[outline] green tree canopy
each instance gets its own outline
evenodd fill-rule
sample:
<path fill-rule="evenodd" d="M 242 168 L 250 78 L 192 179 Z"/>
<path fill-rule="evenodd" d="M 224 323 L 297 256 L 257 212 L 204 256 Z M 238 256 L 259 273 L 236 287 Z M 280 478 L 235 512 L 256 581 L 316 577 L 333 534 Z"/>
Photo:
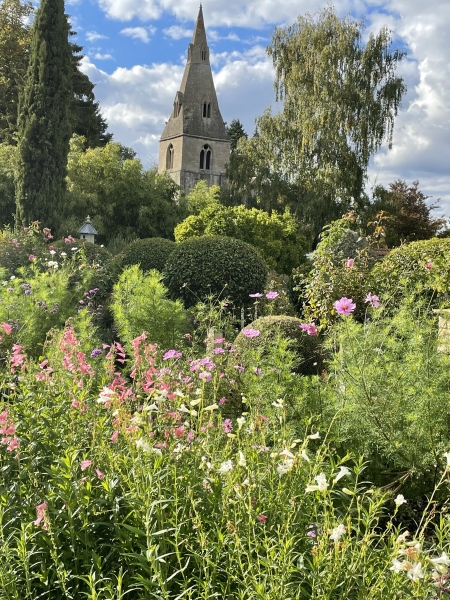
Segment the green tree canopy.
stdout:
<path fill-rule="evenodd" d="M 27 224 L 37 220 L 54 230 L 59 225 L 63 204 L 71 128 L 69 116 L 72 97 L 72 51 L 68 38 L 70 30 L 64 8 L 64 0 L 42 0 L 32 28 L 31 55 L 24 88 L 20 96 L 18 125 L 19 145 L 19 156 L 16 185 L 17 211 L 18 222 Z"/>
<path fill-rule="evenodd" d="M 406 241 L 415 241 L 429 239 L 435 236 L 438 231 L 444 224 L 446 220 L 439 218 L 433 218 L 431 213 L 437 207 L 437 203 L 427 204 L 428 197 L 419 189 L 419 182 L 415 181 L 409 187 L 405 181 L 397 180 L 386 189 L 382 186 L 377 186 L 374 190 L 373 200 L 366 214 L 365 220 L 371 221 L 376 218 L 376 213 L 384 213 L 383 225 L 385 232 L 385 243 L 390 248 L 397 246 Z"/>
<path fill-rule="evenodd" d="M 35 11 L 32 3 L 25 0 L 3 0 L 0 4 L 0 142 L 6 142 L 14 145 L 17 141 L 17 121 L 19 96 L 24 84 L 30 58 L 31 40 L 31 29 L 29 22 Z M 93 147 L 104 144 L 111 140 L 112 135 L 106 133 L 107 125 L 106 121 L 100 113 L 98 102 L 96 102 L 93 90 L 94 86 L 80 68 L 82 57 L 82 47 L 71 41 L 72 55 L 72 78 L 73 98 L 71 103 L 70 114 L 71 132 L 86 136 L 88 145 Z M 76 32 L 70 31 L 70 36 L 75 36 Z"/>
<path fill-rule="evenodd" d="M 269 267 L 280 273 L 288 274 L 305 260 L 305 254 L 309 250 L 305 236 L 301 234 L 298 223 L 287 210 L 282 214 L 275 212 L 271 214 L 255 208 L 249 209 L 244 206 L 226 207 L 219 205 L 213 205 L 203 210 L 199 215 L 192 215 L 187 218 L 175 228 L 175 238 L 177 242 L 182 242 L 190 238 L 217 235 L 231 237 L 244 241 L 257 248 Z"/>
<path fill-rule="evenodd" d="M 72 140 L 68 163 L 68 190 L 66 198 L 64 225 L 64 233 L 75 233 L 86 215 L 90 215 L 94 225 L 100 235 L 99 241 L 106 243 L 114 236 L 149 238 L 154 237 L 173 238 L 174 227 L 186 217 L 186 202 L 178 198 L 179 188 L 171 178 L 165 175 L 158 175 L 156 169 L 144 170 L 141 161 L 136 158 L 123 158 L 123 147 L 120 143 L 110 142 L 104 147 L 91 148 L 85 149 L 86 139 L 76 136 Z"/>
<path fill-rule="evenodd" d="M 397 67 L 404 55 L 403 51 L 391 49 L 392 39 L 388 28 L 382 28 L 378 34 L 369 36 L 367 43 L 363 43 L 364 23 L 347 17 L 339 19 L 334 9 L 330 6 L 314 16 L 300 16 L 294 24 L 275 29 L 268 52 L 273 61 L 276 75 L 275 84 L 276 100 L 283 103 L 280 113 L 273 113 L 269 107 L 257 121 L 258 135 L 247 142 L 240 140 L 237 151 L 246 159 L 234 179 L 242 189 L 244 177 L 254 190 L 247 191 L 247 197 L 267 199 L 273 208 L 282 202 L 293 207 L 298 217 L 312 228 L 314 235 L 319 233 L 323 224 L 366 202 L 364 187 L 369 159 L 385 141 L 391 147 L 394 120 L 405 89 L 404 81 L 397 73 Z"/>
<path fill-rule="evenodd" d="M 247 139 L 248 136 L 244 129 L 242 124 L 239 119 L 233 119 L 229 127 L 227 127 L 227 132 L 231 142 L 231 150 L 232 152 L 236 150 L 238 141 L 242 138 Z"/>

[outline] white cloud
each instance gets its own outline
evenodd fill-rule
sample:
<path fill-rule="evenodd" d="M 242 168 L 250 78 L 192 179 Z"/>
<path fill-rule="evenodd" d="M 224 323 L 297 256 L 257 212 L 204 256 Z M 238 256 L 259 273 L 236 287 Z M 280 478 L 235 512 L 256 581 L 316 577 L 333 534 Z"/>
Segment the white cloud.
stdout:
<path fill-rule="evenodd" d="M 150 36 L 156 32 L 156 28 L 150 26 L 147 27 L 132 27 L 126 28 L 120 31 L 121 34 L 130 37 L 134 39 L 138 39 L 147 44 L 150 40 Z"/>
<path fill-rule="evenodd" d="M 86 40 L 90 42 L 92 42 L 101 39 L 108 39 L 107 36 L 96 32 L 97 31 L 88 31 L 85 36 Z"/>
<path fill-rule="evenodd" d="M 184 38 L 191 38 L 193 34 L 193 29 L 189 29 L 178 25 L 175 25 L 168 28 L 163 29 L 163 33 L 167 36 L 173 39 L 178 40 Z"/>
<path fill-rule="evenodd" d="M 98 52 L 94 54 L 94 59 L 99 60 L 108 60 L 113 59 L 113 56 L 110 54 L 102 54 Z"/>

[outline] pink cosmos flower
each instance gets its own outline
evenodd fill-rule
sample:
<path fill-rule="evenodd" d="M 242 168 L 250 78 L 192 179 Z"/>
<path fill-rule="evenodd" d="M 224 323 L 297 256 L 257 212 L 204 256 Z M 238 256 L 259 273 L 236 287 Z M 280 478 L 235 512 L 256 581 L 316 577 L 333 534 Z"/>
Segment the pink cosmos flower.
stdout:
<path fill-rule="evenodd" d="M 100 480 L 104 479 L 105 475 L 98 469 L 95 469 L 97 475 Z"/>
<path fill-rule="evenodd" d="M 37 515 L 37 519 L 34 522 L 34 526 L 39 526 L 44 518 L 45 514 L 46 509 L 47 511 L 47 505 L 45 501 L 41 504 L 36 506 Z M 43 529 L 45 529 L 46 528 L 44 524 Z"/>
<path fill-rule="evenodd" d="M 224 397 L 222 397 L 219 401 L 219 405 L 223 405 L 226 401 L 227 399 Z"/>
<path fill-rule="evenodd" d="M 307 334 L 311 336 L 315 336 L 318 335 L 318 331 L 315 325 L 311 323 L 312 324 L 301 323 L 299 327 L 306 332 L 307 332 Z"/>
<path fill-rule="evenodd" d="M 225 340 L 225 339 L 223 336 L 222 338 L 218 338 L 214 340 L 214 344 L 219 344 L 224 342 Z"/>
<path fill-rule="evenodd" d="M 0 325 L 3 329 L 7 335 L 10 335 L 12 328 L 13 327 L 9 324 L 4 322 L 0 324 Z"/>
<path fill-rule="evenodd" d="M 83 460 L 85 461 L 81 461 L 80 466 L 81 470 L 83 471 L 87 469 L 87 468 L 91 466 L 92 462 L 92 460 Z"/>
<path fill-rule="evenodd" d="M 30 254 L 28 258 L 29 258 L 30 261 L 33 261 L 35 258 L 36 257 L 32 254 Z"/>
<path fill-rule="evenodd" d="M 431 262 L 427 262 L 427 264 L 425 266 L 426 269 L 432 269 L 433 266 Z"/>
<path fill-rule="evenodd" d="M 257 519 L 259 522 L 264 524 L 266 521 L 268 517 L 266 515 L 260 514 L 257 518 Z"/>
<path fill-rule="evenodd" d="M 164 354 L 163 359 L 164 360 L 180 358 L 182 357 L 182 352 L 177 352 L 176 350 L 172 349 L 171 349 Z"/>
<path fill-rule="evenodd" d="M 378 308 L 380 305 L 379 298 L 378 296 L 371 293 L 366 294 L 365 303 L 369 303 L 372 307 Z"/>
<path fill-rule="evenodd" d="M 277 292 L 271 291 L 264 296 L 268 299 L 274 299 L 278 297 L 280 295 Z"/>
<path fill-rule="evenodd" d="M 219 347 L 213 349 L 213 353 L 217 355 L 220 354 L 224 353 L 226 351 L 223 348 Z"/>
<path fill-rule="evenodd" d="M 351 268 L 354 264 L 354 260 L 355 259 L 351 258 L 347 260 L 346 265 L 347 268 Z"/>
<path fill-rule="evenodd" d="M 263 296 L 263 294 L 261 293 L 256 293 L 252 294 L 249 294 L 249 297 L 254 298 L 259 298 Z"/>
<path fill-rule="evenodd" d="M 199 375 L 199 379 L 203 379 L 204 380 L 207 382 L 211 381 L 212 377 L 211 373 L 207 371 L 202 371 Z"/>
<path fill-rule="evenodd" d="M 260 334 L 260 332 L 261 331 L 250 328 L 245 328 L 242 330 L 242 334 L 248 338 L 258 337 Z"/>
<path fill-rule="evenodd" d="M 355 310 L 356 306 L 356 305 L 352 300 L 345 297 L 344 297 L 339 300 L 335 302 L 333 306 L 339 314 L 346 316 L 348 315 Z"/>

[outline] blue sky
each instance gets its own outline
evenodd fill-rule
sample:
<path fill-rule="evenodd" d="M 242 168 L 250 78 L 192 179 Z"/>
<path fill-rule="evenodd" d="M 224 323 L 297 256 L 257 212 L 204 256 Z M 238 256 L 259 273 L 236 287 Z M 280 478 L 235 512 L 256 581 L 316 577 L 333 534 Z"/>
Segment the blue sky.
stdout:
<path fill-rule="evenodd" d="M 181 81 L 186 52 L 199 7 L 196 0 L 72 0 L 65 5 L 86 55 L 82 68 L 96 85 L 95 92 L 115 139 L 134 148 L 147 167 L 157 160 L 159 136 L 170 113 L 174 97 Z M 441 212 L 450 215 L 450 46 L 447 41 L 450 28 L 450 1 L 443 0 L 335 0 L 335 6 L 341 16 L 349 13 L 356 17 L 365 16 L 369 31 L 377 32 L 385 24 L 393 31 L 395 44 L 408 50 L 408 59 L 402 64 L 401 72 L 407 83 L 408 91 L 395 125 L 393 150 L 382 149 L 371 162 L 370 184 L 391 182 L 398 178 L 411 182 L 418 179 L 423 190 L 435 199 L 441 197 Z M 249 134 L 254 131 L 254 120 L 273 100 L 273 70 L 265 52 L 274 26 L 293 22 L 297 15 L 316 11 L 327 4 L 303 0 L 248 0 L 206 0 L 203 9 L 220 108 L 225 122 L 239 117 Z"/>

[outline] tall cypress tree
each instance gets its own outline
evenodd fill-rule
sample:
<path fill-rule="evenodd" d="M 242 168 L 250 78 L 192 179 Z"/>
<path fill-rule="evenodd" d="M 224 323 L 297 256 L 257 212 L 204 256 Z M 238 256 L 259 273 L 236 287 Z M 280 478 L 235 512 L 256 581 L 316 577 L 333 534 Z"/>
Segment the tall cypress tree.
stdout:
<path fill-rule="evenodd" d="M 19 143 L 19 164 L 16 184 L 17 218 L 19 223 L 27 224 L 38 219 L 46 227 L 57 228 L 65 191 L 65 179 L 67 172 L 67 160 L 71 131 L 69 113 L 73 97 L 72 84 L 72 52 L 69 40 L 69 25 L 64 10 L 64 0 L 42 0 L 33 25 L 30 62 L 24 89 L 20 98 L 18 123 Z"/>

